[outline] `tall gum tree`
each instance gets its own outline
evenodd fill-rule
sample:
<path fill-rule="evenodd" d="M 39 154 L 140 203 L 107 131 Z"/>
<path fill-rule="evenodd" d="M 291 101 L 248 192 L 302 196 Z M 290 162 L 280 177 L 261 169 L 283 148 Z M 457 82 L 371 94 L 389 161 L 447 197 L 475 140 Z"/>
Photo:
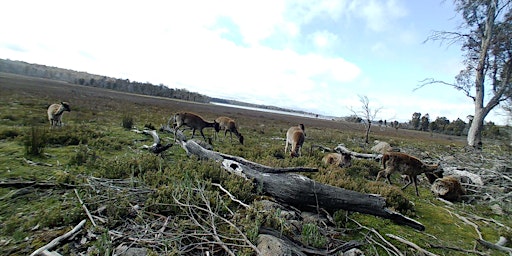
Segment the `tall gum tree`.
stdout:
<path fill-rule="evenodd" d="M 481 149 L 482 145 L 481 137 L 485 118 L 492 110 L 502 102 L 511 98 L 512 92 L 511 76 L 512 70 L 512 0 L 454 0 L 456 11 L 463 17 L 463 23 L 460 27 L 461 32 L 436 31 L 426 40 L 442 40 L 451 43 L 462 42 L 462 49 L 465 54 L 464 63 L 467 67 L 457 75 L 455 83 L 449 83 L 432 79 L 426 79 L 419 87 L 431 84 L 443 84 L 451 86 L 464 93 L 474 101 L 474 116 L 467 137 L 467 145 L 476 149 Z M 487 101 L 486 96 L 490 97 Z"/>

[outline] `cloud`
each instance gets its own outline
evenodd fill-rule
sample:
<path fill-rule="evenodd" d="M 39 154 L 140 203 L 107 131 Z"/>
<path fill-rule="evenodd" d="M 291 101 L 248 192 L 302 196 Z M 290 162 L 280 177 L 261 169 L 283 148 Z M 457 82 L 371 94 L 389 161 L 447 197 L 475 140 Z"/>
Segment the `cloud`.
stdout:
<path fill-rule="evenodd" d="M 350 10 L 358 17 L 362 18 L 366 23 L 367 28 L 373 31 L 380 32 L 386 30 L 391 29 L 393 24 L 396 20 L 405 16 L 408 14 L 406 9 L 402 5 L 399 1 L 393 0 L 380 1 L 378 0 L 371 0 L 369 1 L 355 1 L 351 2 L 350 6 Z"/>

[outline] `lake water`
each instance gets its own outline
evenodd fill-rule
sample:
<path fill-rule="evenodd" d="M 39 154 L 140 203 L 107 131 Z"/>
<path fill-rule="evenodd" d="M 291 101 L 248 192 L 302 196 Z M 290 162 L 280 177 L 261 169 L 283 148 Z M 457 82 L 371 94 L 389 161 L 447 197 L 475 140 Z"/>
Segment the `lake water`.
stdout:
<path fill-rule="evenodd" d="M 308 114 L 293 112 L 281 111 L 279 110 L 267 109 L 252 107 L 236 105 L 222 103 L 214 102 L 210 102 L 211 104 L 228 107 L 244 109 L 273 113 L 277 113 L 280 114 L 298 116 L 302 117 L 317 118 L 326 119 L 330 120 L 334 117 L 330 117 L 319 115 L 317 116 L 313 114 Z"/>

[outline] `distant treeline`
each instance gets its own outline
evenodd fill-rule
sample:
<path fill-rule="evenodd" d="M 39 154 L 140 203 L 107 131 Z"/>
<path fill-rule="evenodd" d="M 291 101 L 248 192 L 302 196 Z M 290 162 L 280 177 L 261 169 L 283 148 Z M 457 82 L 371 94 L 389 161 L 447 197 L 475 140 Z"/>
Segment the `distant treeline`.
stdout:
<path fill-rule="evenodd" d="M 153 96 L 157 96 L 191 101 L 207 103 L 211 101 L 210 97 L 195 92 L 191 92 L 185 89 L 176 89 L 170 88 L 162 84 L 158 85 L 154 85 L 150 83 L 144 83 L 132 81 L 128 79 L 122 79 L 109 77 L 55 67 L 10 60 L 0 59 L 0 72 L 10 73 L 27 76 L 63 81 L 76 84 L 101 88 L 116 90 L 126 92 Z"/>

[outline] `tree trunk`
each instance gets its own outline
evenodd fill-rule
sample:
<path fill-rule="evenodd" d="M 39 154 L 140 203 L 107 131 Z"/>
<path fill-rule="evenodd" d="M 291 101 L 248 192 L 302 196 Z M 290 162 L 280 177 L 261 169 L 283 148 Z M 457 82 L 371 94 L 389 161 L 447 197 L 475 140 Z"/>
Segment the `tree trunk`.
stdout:
<path fill-rule="evenodd" d="M 485 116 L 483 115 L 482 114 L 482 109 L 478 110 L 476 104 L 475 106 L 475 114 L 467 135 L 467 142 L 468 146 L 469 146 L 476 149 L 481 149 L 482 147 L 481 134 L 483 127 L 484 120 Z"/>
<path fill-rule="evenodd" d="M 369 142 L 369 135 L 371 128 L 371 121 L 369 120 L 367 120 L 367 124 L 365 134 L 365 143 L 368 144 Z"/>
<path fill-rule="evenodd" d="M 473 122 L 468 133 L 467 139 L 468 145 L 476 149 L 482 149 L 481 133 L 483 128 L 483 121 L 490 110 L 484 111 L 485 83 L 486 64 L 493 35 L 496 7 L 496 0 L 491 0 L 488 9 L 486 22 L 484 28 L 482 42 L 481 40 L 480 52 L 478 62 L 476 69 L 475 84 L 475 96 L 474 98 L 475 114 Z"/>

